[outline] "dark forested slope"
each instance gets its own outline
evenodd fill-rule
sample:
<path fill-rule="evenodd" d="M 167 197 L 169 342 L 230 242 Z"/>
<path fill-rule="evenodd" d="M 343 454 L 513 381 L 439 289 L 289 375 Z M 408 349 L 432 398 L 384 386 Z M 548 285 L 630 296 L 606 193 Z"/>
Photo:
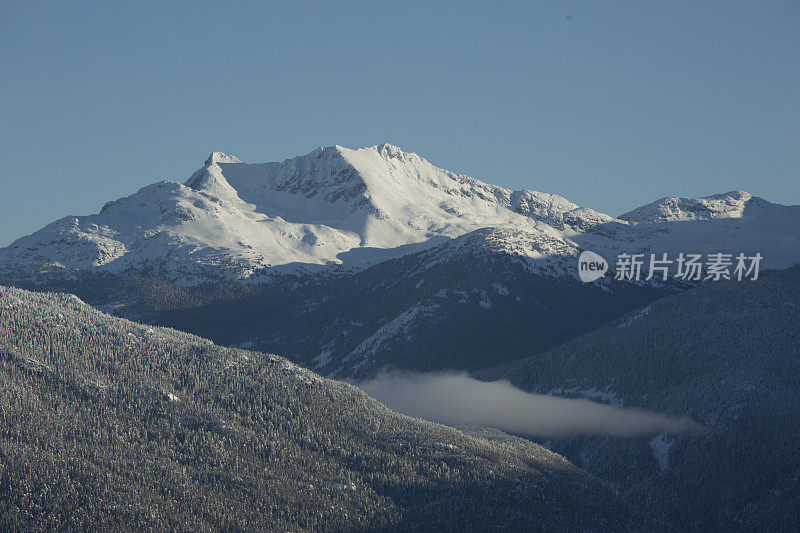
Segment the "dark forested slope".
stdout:
<path fill-rule="evenodd" d="M 464 244 L 458 239 L 426 251 L 383 262 L 361 271 L 326 275 L 281 276 L 261 286 L 226 283 L 185 288 L 162 280 L 85 275 L 69 281 L 43 278 L 40 285 L 21 283 L 24 289 L 67 291 L 112 314 L 193 333 L 227 346 L 238 346 L 282 355 L 321 374 L 361 379 L 373 376 L 385 366 L 417 371 L 485 368 L 542 351 L 602 325 L 624 313 L 679 289 L 675 286 L 657 287 L 607 280 L 601 284 L 585 284 L 572 277 L 557 277 L 531 271 L 530 263 L 523 258 L 487 245 L 478 234 Z M 574 268 L 570 261 L 563 269 Z"/>
<path fill-rule="evenodd" d="M 501 441 L 472 437 L 453 429 L 395 414 L 349 385 L 323 379 L 276 356 L 221 347 L 184 333 L 142 325 L 102 314 L 73 297 L 0 288 L 0 513 L 0 530 L 113 528 L 293 530 L 413 528 L 559 530 L 620 530 L 653 527 L 634 516 L 609 488 L 560 457 L 536 445 L 512 439 Z"/>
<path fill-rule="evenodd" d="M 800 423 L 800 267 L 786 270 L 765 273 L 759 281 L 716 283 L 663 298 L 602 328 L 532 357 L 478 373 L 485 380 L 504 378 L 527 390 L 602 398 L 680 416 L 686 415 L 706 426 L 704 434 L 662 435 L 650 440 L 572 439 L 553 443 L 553 447 L 591 472 L 617 485 L 630 501 L 683 529 L 702 530 L 796 530 L 800 527 Z"/>

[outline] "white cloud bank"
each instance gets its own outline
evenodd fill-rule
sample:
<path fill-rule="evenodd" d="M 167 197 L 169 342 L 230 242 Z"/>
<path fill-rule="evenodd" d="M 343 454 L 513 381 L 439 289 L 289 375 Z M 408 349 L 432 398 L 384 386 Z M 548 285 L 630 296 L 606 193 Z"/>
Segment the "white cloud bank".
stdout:
<path fill-rule="evenodd" d="M 581 399 L 570 399 L 546 395 L 528 393 L 514 386 L 509 381 L 481 382 L 464 373 L 437 373 L 419 374 L 399 372 L 383 372 L 375 378 L 356 384 L 365 392 L 395 411 L 408 415 L 453 426 L 464 425 L 475 425 L 495 427 L 510 432 L 532 436 L 605 435 L 626 437 L 702 429 L 699 425 L 685 418 L 678 418 L 634 408 L 625 409 Z"/>

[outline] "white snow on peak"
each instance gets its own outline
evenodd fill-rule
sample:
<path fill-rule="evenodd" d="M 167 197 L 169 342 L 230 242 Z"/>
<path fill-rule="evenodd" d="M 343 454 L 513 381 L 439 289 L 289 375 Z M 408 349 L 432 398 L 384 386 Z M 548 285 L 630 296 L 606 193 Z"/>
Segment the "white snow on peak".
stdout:
<path fill-rule="evenodd" d="M 596 225 L 612 221 L 614 219 L 608 215 L 578 205 L 558 195 L 524 189 L 511 194 L 511 200 L 514 211 L 543 222 L 560 229 L 569 226 L 582 231 Z"/>
<path fill-rule="evenodd" d="M 390 158 L 396 158 L 400 159 L 407 155 L 415 157 L 420 157 L 413 153 L 406 154 L 401 148 L 395 146 L 388 143 L 384 143 L 379 145 L 372 147 L 379 152 L 382 156 Z"/>
<path fill-rule="evenodd" d="M 406 152 L 388 143 L 355 150 L 338 146 L 318 149 L 307 155 L 277 163 L 255 164 L 219 164 L 219 174 L 212 169 L 201 169 L 186 184 L 194 189 L 219 195 L 218 190 L 231 186 L 241 200 L 254 206 L 257 211 L 291 222 L 324 225 L 358 238 L 361 247 L 391 248 L 401 245 L 422 242 L 436 236 L 454 237 L 482 227 L 510 225 L 534 226 L 532 219 L 509 209 L 512 191 L 438 168 L 416 154 Z"/>
<path fill-rule="evenodd" d="M 211 153 L 204 163 L 206 167 L 216 164 L 221 163 L 242 163 L 236 156 L 230 155 L 225 154 L 221 152 L 216 151 Z"/>
<path fill-rule="evenodd" d="M 702 198 L 666 198 L 615 219 L 556 195 L 528 190 L 514 191 L 436 167 L 422 157 L 386 143 L 354 150 L 338 146 L 318 148 L 308 154 L 279 162 L 248 164 L 231 155 L 214 151 L 184 185 L 169 181 L 155 183 L 130 196 L 106 204 L 97 215 L 62 218 L 0 250 L 0 272 L 30 275 L 42 271 L 105 270 L 118 272 L 134 269 L 188 284 L 230 277 L 257 280 L 268 271 L 340 265 L 361 266 L 423 249 L 435 250 L 424 259 L 434 263 L 446 255 L 491 251 L 523 257 L 542 273 L 553 275 L 575 275 L 571 259 L 583 249 L 593 250 L 612 260 L 614 253 L 647 250 L 701 252 L 736 248 L 735 252 L 761 252 L 768 266 L 776 268 L 800 261 L 800 208 L 775 205 L 740 191 Z M 698 223 L 690 225 L 667 224 L 678 220 Z"/>
<path fill-rule="evenodd" d="M 619 217 L 621 219 L 635 223 L 650 222 L 666 222 L 700 220 L 707 220 L 715 218 L 740 218 L 750 203 L 758 200 L 745 191 L 737 190 L 726 193 L 697 198 L 683 197 L 667 197 L 636 209 Z"/>

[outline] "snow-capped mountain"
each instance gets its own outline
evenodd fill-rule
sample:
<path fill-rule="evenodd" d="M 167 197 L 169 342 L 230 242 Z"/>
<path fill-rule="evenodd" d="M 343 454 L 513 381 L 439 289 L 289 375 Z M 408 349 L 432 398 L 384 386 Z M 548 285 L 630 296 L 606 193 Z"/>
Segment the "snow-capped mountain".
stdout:
<path fill-rule="evenodd" d="M 667 197 L 624 214 L 618 218 L 631 222 L 666 222 L 708 220 L 722 218 L 741 218 L 744 214 L 745 209 L 766 208 L 773 205 L 759 198 L 755 198 L 745 191 L 738 190 L 727 193 L 700 198 L 678 197 Z"/>
<path fill-rule="evenodd" d="M 528 190 L 514 191 L 435 167 L 423 158 L 388 144 L 354 150 L 333 146 L 278 163 L 247 164 L 232 156 L 215 151 L 184 184 L 166 180 L 146 187 L 132 195 L 106 204 L 97 215 L 65 217 L 0 251 L 0 272 L 28 277 L 43 272 L 103 271 L 116 273 L 133 271 L 186 284 L 226 278 L 259 280 L 264 273 L 330 266 L 357 267 L 438 245 L 447 240 L 489 228 L 494 238 L 477 240 L 529 259 L 536 267 L 558 275 L 575 275 L 571 268 L 562 267 L 586 248 L 611 256 L 624 251 L 693 252 L 762 252 L 765 266 L 780 268 L 800 261 L 800 207 L 779 206 L 740 191 L 698 199 L 669 197 L 616 218 L 575 204 L 560 196 Z M 461 239 L 468 244 L 476 239 Z"/>

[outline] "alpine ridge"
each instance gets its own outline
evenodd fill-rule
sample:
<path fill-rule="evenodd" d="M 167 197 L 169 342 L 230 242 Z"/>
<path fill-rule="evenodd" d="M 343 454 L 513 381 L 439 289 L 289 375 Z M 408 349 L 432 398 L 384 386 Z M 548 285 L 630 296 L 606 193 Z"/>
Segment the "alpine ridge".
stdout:
<path fill-rule="evenodd" d="M 616 218 L 573 203 L 558 195 L 528 190 L 514 191 L 438 168 L 420 156 L 387 143 L 355 150 L 337 146 L 316 149 L 308 154 L 280 162 L 248 164 L 231 155 L 214 151 L 184 184 L 166 180 L 144 187 L 134 194 L 106 204 L 98 214 L 62 218 L 0 250 L 0 275 L 20 279 L 71 275 L 78 272 L 134 273 L 188 285 L 224 279 L 255 281 L 269 280 L 274 273 L 360 268 L 388 259 L 428 249 L 445 241 L 488 229 L 504 237 L 490 241 L 532 263 L 535 271 L 558 276 L 575 276 L 570 264 L 584 248 L 612 257 L 621 252 L 761 252 L 767 268 L 783 268 L 800 261 L 800 207 L 774 204 L 740 191 L 700 198 L 665 198 Z"/>

